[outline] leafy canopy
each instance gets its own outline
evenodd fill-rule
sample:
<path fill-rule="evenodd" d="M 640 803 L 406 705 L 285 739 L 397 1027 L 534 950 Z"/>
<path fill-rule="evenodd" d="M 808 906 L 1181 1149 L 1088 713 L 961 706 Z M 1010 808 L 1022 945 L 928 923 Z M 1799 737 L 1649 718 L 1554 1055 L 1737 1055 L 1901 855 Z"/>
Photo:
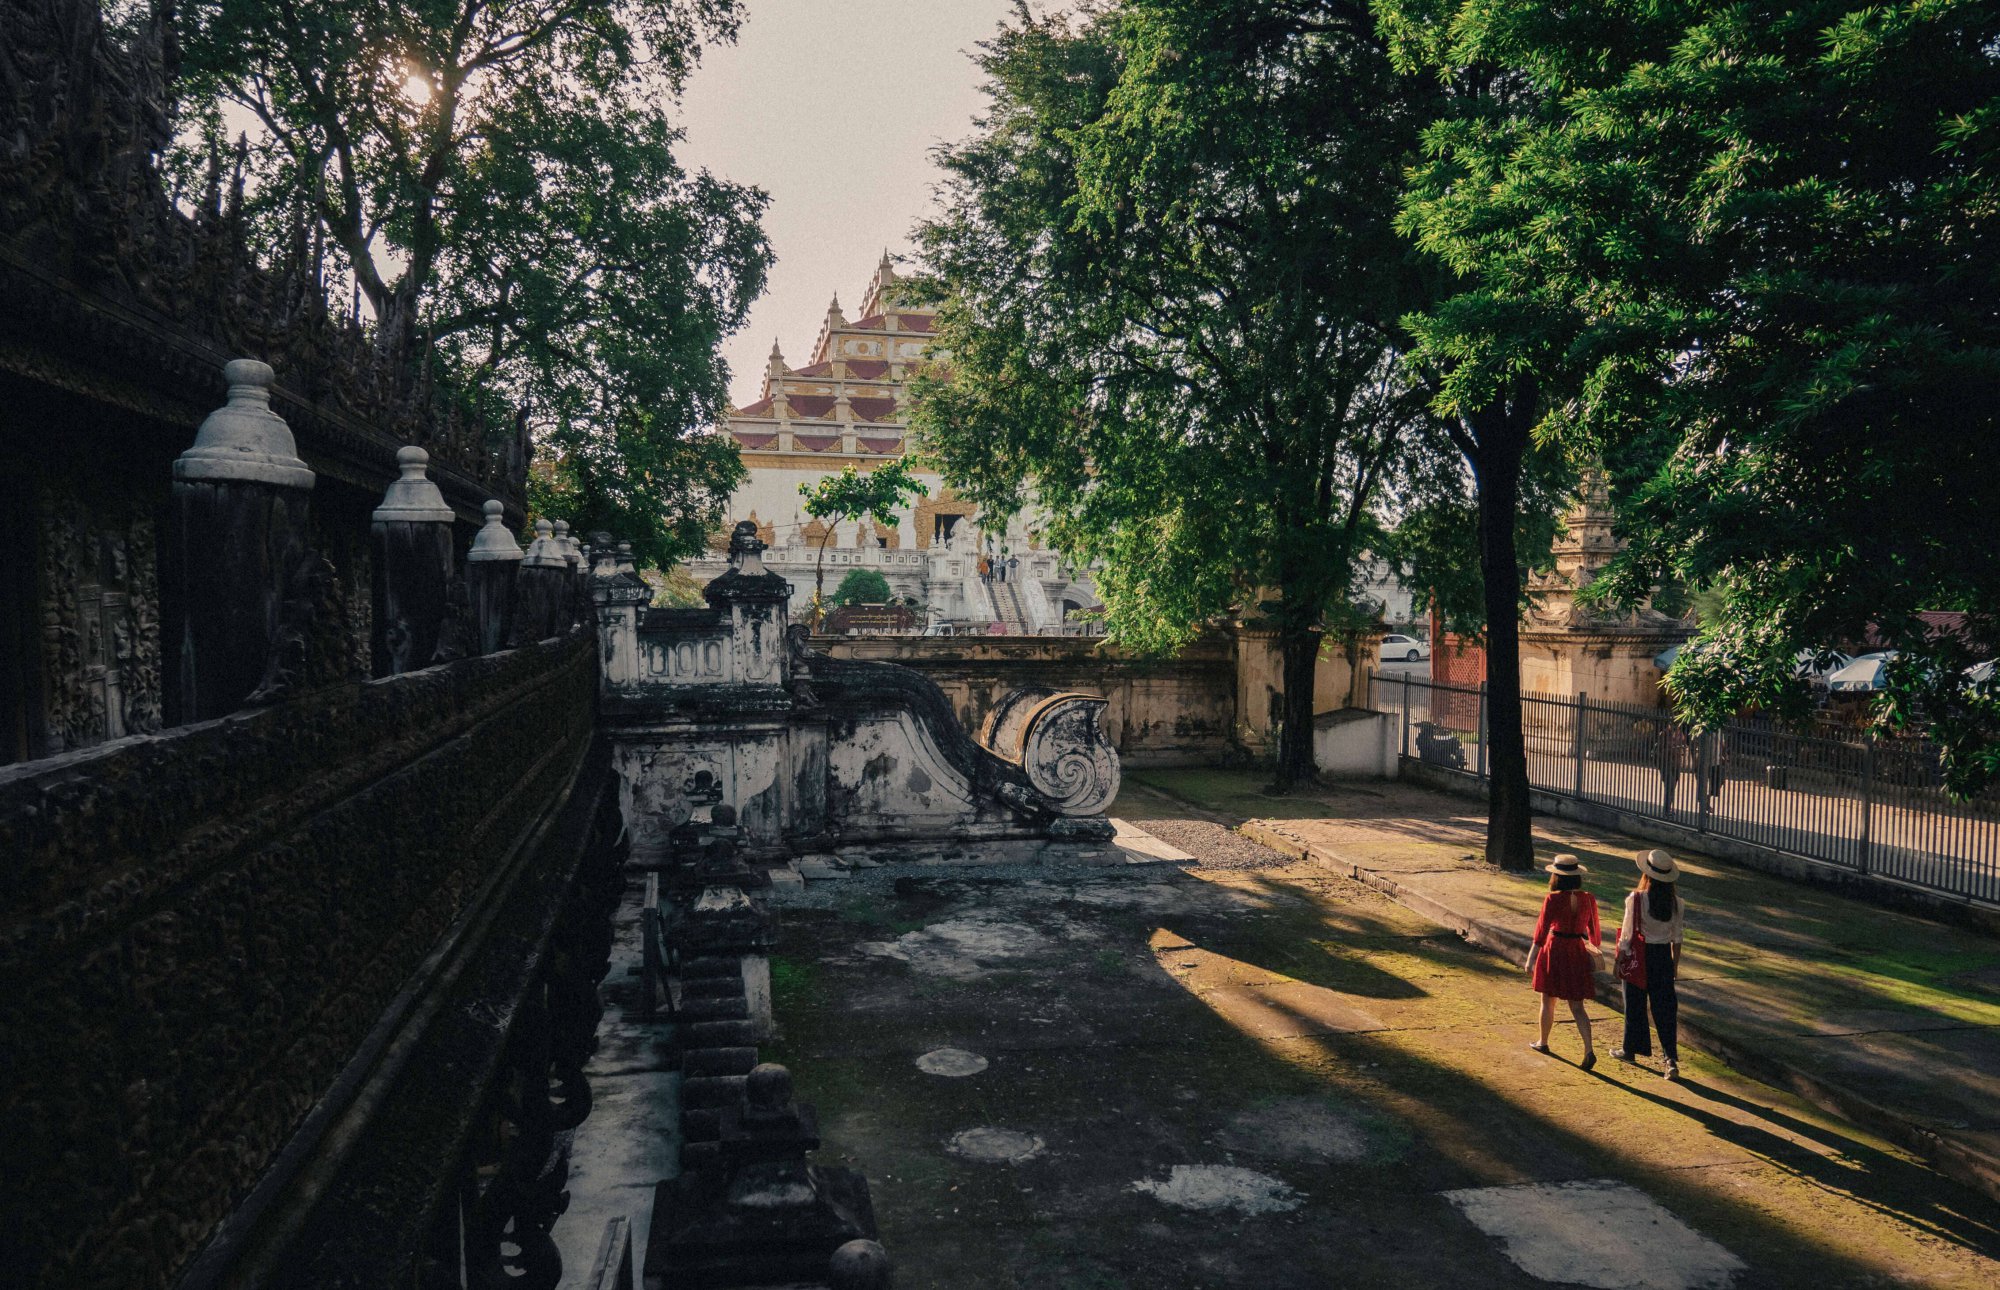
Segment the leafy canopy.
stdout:
<path fill-rule="evenodd" d="M 897 523 L 897 511 L 913 499 L 927 495 L 928 489 L 914 474 L 915 464 L 910 457 L 898 457 L 864 471 L 851 462 L 838 473 L 828 475 L 813 483 L 798 485 L 806 513 L 819 520 L 871 518 L 884 526 Z"/>
<path fill-rule="evenodd" d="M 1391 335 L 1408 275 L 1391 223 L 1396 179 L 1416 127 L 1366 23 L 1349 6 L 1241 0 L 1135 0 L 1070 16 L 1018 14 L 978 55 L 991 105 L 972 139 L 942 150 L 944 213 L 919 233 L 948 361 L 917 379 L 912 425 L 954 483 L 992 512 L 1038 501 L 1056 546 L 1095 565 L 1112 632 L 1130 645 L 1165 650 L 1184 642 L 1216 616 L 1271 589 L 1293 634 L 1310 632 L 1348 600 L 1359 552 L 1380 538 L 1377 511 L 1420 429 Z"/>
<path fill-rule="evenodd" d="M 1400 37 L 1466 76 L 1513 87 L 1536 107 L 1498 125 L 1453 123 L 1430 134 L 1436 165 L 1456 168 L 1415 234 L 1495 285 L 1481 336 L 1496 360 L 1555 374 L 1562 394 L 1544 433 L 1612 465 L 1628 548 L 1595 591 L 1631 602 L 1666 584 L 1701 590 L 1708 648 L 1686 654 L 1669 685 L 1684 715 L 1707 724 L 1748 705 L 1797 715 L 1806 703 L 1794 656 L 1878 634 L 1905 651 L 1882 716 L 1893 724 L 1928 717 L 1949 748 L 1952 782 L 1966 788 L 2000 769 L 2000 692 L 1967 692 L 1961 668 L 1998 647 L 2000 475 L 1991 469 L 2000 387 L 2000 258 L 1995 237 L 2000 208 L 2000 8 L 1972 2 L 1749 4 L 1698 1 L 1660 5 L 1405 5 Z M 1974 643 L 1928 636 L 1918 610 L 1971 610 Z M 1541 350 L 1508 355 L 1537 336 Z"/>
<path fill-rule="evenodd" d="M 715 351 L 761 290 L 771 254 L 757 223 L 765 195 L 681 167 L 672 153 L 680 138 L 669 111 L 704 41 L 734 37 L 736 0 L 445 0 L 409 6 L 368 0 L 193 0 L 180 6 L 182 165 L 222 138 L 226 112 L 258 121 L 247 155 L 249 216 L 272 238 L 300 219 L 313 227 L 376 320 L 380 342 L 474 393 L 501 424 L 508 406 L 525 409 L 547 463 L 533 477 L 535 507 L 632 538 L 641 557 L 661 564 L 699 547 L 741 473 L 733 446 L 710 429 L 726 404 L 726 373 Z"/>
<path fill-rule="evenodd" d="M 888 580 L 879 572 L 871 569 L 852 569 L 843 578 L 830 599 L 833 605 L 855 605 L 860 604 L 879 605 L 889 603 L 892 593 Z"/>

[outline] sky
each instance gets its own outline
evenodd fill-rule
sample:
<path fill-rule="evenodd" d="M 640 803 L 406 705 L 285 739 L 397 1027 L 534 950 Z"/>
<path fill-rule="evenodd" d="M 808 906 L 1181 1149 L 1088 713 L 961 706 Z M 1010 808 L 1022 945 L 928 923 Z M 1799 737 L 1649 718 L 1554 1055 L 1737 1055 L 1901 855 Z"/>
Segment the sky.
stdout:
<path fill-rule="evenodd" d="M 746 17 L 735 45 L 708 49 L 686 92 L 682 118 L 687 137 L 679 152 L 685 165 L 763 188 L 772 198 L 763 223 L 776 255 L 766 294 L 753 306 L 747 326 L 722 346 L 731 371 L 732 400 L 739 406 L 757 399 L 771 344 L 779 339 L 790 365 L 803 365 L 835 291 L 851 319 L 884 248 L 899 256 L 912 250 L 911 230 L 930 208 L 935 172 L 928 157 L 934 145 L 966 138 L 984 101 L 969 53 L 1013 10 L 1013 0 L 745 0 Z"/>

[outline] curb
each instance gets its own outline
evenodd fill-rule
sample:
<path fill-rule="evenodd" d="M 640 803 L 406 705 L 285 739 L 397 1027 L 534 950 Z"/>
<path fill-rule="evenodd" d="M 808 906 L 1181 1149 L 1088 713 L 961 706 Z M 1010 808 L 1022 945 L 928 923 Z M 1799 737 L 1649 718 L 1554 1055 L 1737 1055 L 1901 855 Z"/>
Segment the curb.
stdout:
<path fill-rule="evenodd" d="M 1946 1130 L 1940 1130 L 1863 1095 L 1827 1082 L 1803 1065 L 1772 1056 L 1690 1017 L 1685 994 L 1679 1020 L 1679 1041 L 1753 1078 L 1792 1092 L 1818 1108 L 1841 1117 L 1911 1151 L 1938 1172 L 2000 1202 L 2000 1154 Z M 1364 884 L 1475 945 L 1518 965 L 1525 965 L 1530 935 L 1483 919 L 1471 917 L 1321 844 L 1309 844 L 1258 821 L 1247 821 L 1235 831 L 1273 851 L 1309 862 Z M 1624 1013 L 1622 982 L 1601 968 L 1596 974 L 1598 1001 L 1615 1012 Z"/>

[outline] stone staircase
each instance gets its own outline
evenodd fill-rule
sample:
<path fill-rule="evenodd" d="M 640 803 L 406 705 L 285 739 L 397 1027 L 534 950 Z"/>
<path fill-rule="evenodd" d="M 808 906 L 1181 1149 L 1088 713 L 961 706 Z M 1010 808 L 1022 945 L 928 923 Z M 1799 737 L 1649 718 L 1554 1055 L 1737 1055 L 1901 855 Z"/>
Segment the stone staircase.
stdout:
<path fill-rule="evenodd" d="M 995 580 L 988 585 L 999 621 L 1004 624 L 1009 635 L 1034 635 L 1034 627 L 1022 602 L 1019 582 L 1002 582 Z"/>

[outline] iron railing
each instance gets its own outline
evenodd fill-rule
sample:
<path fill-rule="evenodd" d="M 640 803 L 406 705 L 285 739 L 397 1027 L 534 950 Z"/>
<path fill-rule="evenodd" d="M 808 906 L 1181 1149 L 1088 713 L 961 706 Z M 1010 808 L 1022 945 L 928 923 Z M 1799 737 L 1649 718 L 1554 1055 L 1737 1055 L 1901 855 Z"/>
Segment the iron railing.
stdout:
<path fill-rule="evenodd" d="M 1793 733 L 1763 719 L 1734 722 L 1706 732 L 1688 731 L 1664 709 L 1524 692 L 1523 727 L 1530 782 L 1535 788 L 1967 899 L 2000 903 L 2000 791 L 1957 800 L 1944 791 L 1938 748 L 1924 740 L 1843 739 Z M 1369 680 L 1370 707 L 1398 718 L 1402 756 L 1481 779 L 1487 775 L 1485 689 L 1374 674 Z"/>

